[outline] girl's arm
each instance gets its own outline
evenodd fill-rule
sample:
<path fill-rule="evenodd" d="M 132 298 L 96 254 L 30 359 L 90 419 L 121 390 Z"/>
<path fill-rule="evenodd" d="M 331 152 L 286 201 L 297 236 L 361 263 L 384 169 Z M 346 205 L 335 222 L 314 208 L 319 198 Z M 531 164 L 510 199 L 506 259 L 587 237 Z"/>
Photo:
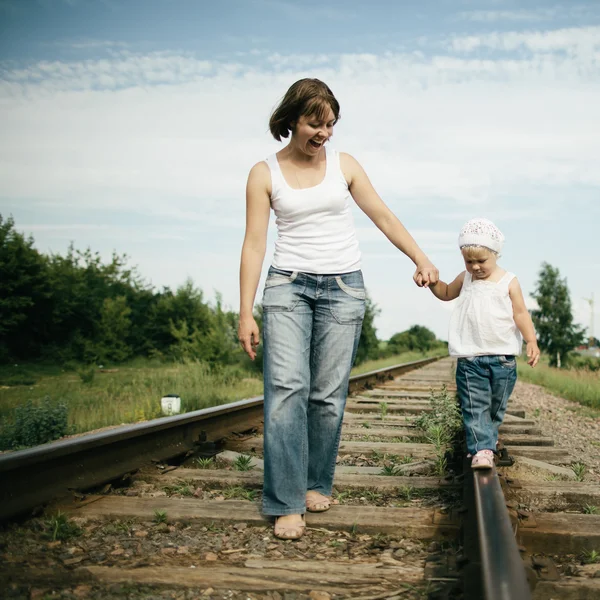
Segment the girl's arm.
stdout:
<path fill-rule="evenodd" d="M 242 345 L 244 350 L 253 361 L 256 356 L 256 348 L 259 343 L 259 330 L 253 315 L 254 302 L 266 249 L 266 242 L 270 208 L 270 173 L 267 165 L 263 162 L 257 164 L 251 169 L 248 179 L 246 191 L 246 230 L 241 254 L 240 275 L 240 316 L 238 328 L 238 338 Z"/>
<path fill-rule="evenodd" d="M 412 260 L 417 267 L 413 278 L 420 287 L 434 284 L 438 279 L 438 270 L 426 256 L 400 221 L 385 204 L 376 192 L 361 165 L 351 156 L 345 153 L 340 153 L 340 159 L 342 170 L 346 178 L 350 192 L 356 203 L 361 209 L 396 247 Z"/>
<path fill-rule="evenodd" d="M 430 289 L 437 298 L 443 301 L 449 301 L 458 298 L 464 282 L 465 271 L 463 271 L 449 284 L 446 283 L 440 280 L 436 283 L 430 285 Z"/>
<path fill-rule="evenodd" d="M 526 350 L 529 365 L 535 368 L 540 356 L 540 351 L 538 347 L 534 326 L 530 315 L 526 307 L 520 284 L 515 276 L 509 284 L 509 296 L 511 300 L 513 308 L 513 318 L 527 345 Z"/>

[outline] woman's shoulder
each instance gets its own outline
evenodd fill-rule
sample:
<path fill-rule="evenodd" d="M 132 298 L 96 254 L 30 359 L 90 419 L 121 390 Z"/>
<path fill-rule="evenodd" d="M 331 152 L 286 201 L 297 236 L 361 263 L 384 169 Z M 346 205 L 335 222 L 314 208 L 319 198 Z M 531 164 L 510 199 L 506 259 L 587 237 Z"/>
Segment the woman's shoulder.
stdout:
<path fill-rule="evenodd" d="M 270 168 L 266 160 L 264 160 L 257 163 L 251 168 L 248 176 L 247 185 L 250 188 L 257 190 L 257 191 L 261 189 L 265 191 L 269 194 L 271 194 L 272 185 Z"/>
<path fill-rule="evenodd" d="M 255 178 L 259 178 L 259 179 L 270 176 L 270 168 L 268 162 L 269 159 L 265 159 L 258 162 L 252 166 L 249 173 L 249 177 Z"/>

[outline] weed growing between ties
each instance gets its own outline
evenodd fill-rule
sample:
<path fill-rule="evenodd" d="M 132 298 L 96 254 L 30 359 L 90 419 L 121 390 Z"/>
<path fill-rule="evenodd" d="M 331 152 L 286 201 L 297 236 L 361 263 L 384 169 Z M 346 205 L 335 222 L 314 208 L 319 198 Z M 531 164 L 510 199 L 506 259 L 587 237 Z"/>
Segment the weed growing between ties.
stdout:
<path fill-rule="evenodd" d="M 216 468 L 216 464 L 212 457 L 199 457 L 195 459 L 193 463 L 196 468 L 201 469 L 211 469 Z"/>
<path fill-rule="evenodd" d="M 445 384 L 439 392 L 431 390 L 429 400 L 432 409 L 431 413 L 423 413 L 414 419 L 414 425 L 422 430 L 427 441 L 435 446 L 435 457 L 434 474 L 441 476 L 446 474 L 448 466 L 448 457 L 452 455 L 454 450 L 454 445 L 462 429 L 462 420 L 460 410 L 454 394 L 449 393 Z"/>
<path fill-rule="evenodd" d="M 580 482 L 584 481 L 586 470 L 586 465 L 581 462 L 577 462 L 570 465 L 575 475 L 576 481 Z"/>
<path fill-rule="evenodd" d="M 239 471 L 243 472 L 252 470 L 254 467 L 252 464 L 252 457 L 247 455 L 241 455 L 236 458 L 233 464 L 233 469 Z"/>
<path fill-rule="evenodd" d="M 388 409 L 388 404 L 385 402 L 380 402 L 379 404 L 381 420 L 384 421 L 386 417 Z"/>
<path fill-rule="evenodd" d="M 164 510 L 155 509 L 154 514 L 154 523 L 157 524 L 167 523 L 168 518 L 167 516 L 167 512 Z"/>
<path fill-rule="evenodd" d="M 600 554 L 597 550 L 593 549 L 594 550 L 583 550 L 581 554 L 581 562 L 584 564 L 593 564 L 600 563 Z"/>
<path fill-rule="evenodd" d="M 53 542 L 58 541 L 65 541 L 74 537 L 80 536 L 82 532 L 81 528 L 71 521 L 69 520 L 68 516 L 59 511 L 54 515 L 50 516 L 45 522 L 46 534 Z"/>

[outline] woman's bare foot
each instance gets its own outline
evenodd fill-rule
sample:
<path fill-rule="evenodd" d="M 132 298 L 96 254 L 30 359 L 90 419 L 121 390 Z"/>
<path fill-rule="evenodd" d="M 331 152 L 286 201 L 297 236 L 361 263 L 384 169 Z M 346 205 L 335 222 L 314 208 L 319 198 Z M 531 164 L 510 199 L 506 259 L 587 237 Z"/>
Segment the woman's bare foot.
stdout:
<path fill-rule="evenodd" d="M 306 494 L 306 507 L 309 512 L 323 512 L 329 510 L 332 504 L 337 504 L 337 501 L 318 492 L 313 490 L 309 490 Z"/>
<path fill-rule="evenodd" d="M 293 540 L 301 538 L 305 531 L 306 526 L 303 515 L 298 514 L 294 515 L 287 515 L 276 517 L 274 528 L 274 533 L 275 537 L 286 540 Z"/>

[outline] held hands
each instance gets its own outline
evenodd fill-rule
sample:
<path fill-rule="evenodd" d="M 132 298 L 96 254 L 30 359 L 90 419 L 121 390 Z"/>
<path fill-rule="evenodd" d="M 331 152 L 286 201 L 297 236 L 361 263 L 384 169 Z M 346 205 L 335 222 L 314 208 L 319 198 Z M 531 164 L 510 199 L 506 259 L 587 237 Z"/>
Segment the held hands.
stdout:
<path fill-rule="evenodd" d="M 417 263 L 417 268 L 413 276 L 413 279 L 417 285 L 417 286 L 426 288 L 437 283 L 439 278 L 439 271 L 431 262 L 427 261 L 422 263 Z"/>
<path fill-rule="evenodd" d="M 526 352 L 527 358 L 528 363 L 532 368 L 535 367 L 538 362 L 540 355 L 540 351 L 536 341 L 527 342 Z"/>
<path fill-rule="evenodd" d="M 248 318 L 240 318 L 238 326 L 238 338 L 244 350 L 253 361 L 256 357 L 256 349 L 260 341 L 260 336 L 259 329 L 253 316 Z"/>

